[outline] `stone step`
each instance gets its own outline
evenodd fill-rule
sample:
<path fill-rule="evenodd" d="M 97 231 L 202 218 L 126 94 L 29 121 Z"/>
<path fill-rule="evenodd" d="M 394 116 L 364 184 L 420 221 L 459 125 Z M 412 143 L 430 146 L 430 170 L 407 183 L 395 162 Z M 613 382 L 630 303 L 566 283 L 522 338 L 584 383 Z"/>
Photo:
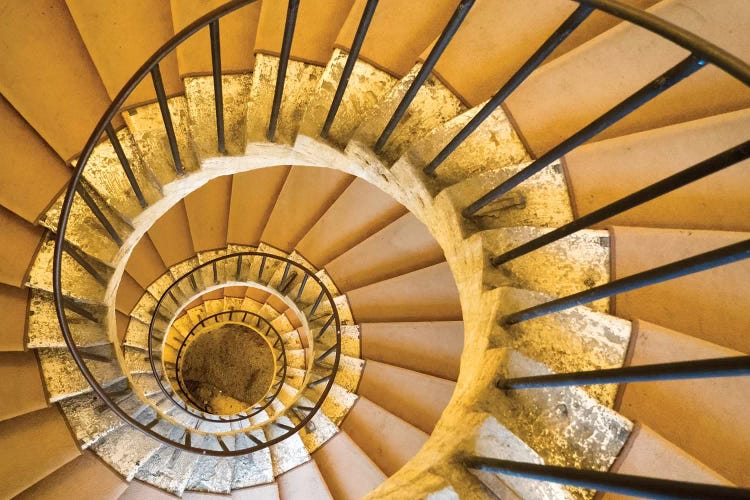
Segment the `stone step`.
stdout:
<path fill-rule="evenodd" d="M 347 433 L 342 431 L 337 434 L 313 454 L 314 462 L 319 469 L 328 488 L 334 498 L 361 498 L 381 484 L 387 477 L 365 452 L 349 437 Z M 342 470 L 346 470 L 347 474 L 341 474 Z"/>

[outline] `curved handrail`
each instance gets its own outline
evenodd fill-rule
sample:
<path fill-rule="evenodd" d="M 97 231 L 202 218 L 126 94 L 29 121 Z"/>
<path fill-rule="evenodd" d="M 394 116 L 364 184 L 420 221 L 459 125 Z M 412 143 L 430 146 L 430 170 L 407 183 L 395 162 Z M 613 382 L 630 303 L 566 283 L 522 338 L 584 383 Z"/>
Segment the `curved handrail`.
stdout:
<path fill-rule="evenodd" d="M 62 288 L 62 272 L 63 252 L 65 245 L 65 234 L 75 195 L 81 182 L 84 170 L 100 138 L 106 131 L 128 97 L 142 80 L 172 51 L 191 36 L 218 19 L 257 0 L 233 0 L 225 5 L 211 11 L 187 26 L 165 43 L 138 69 L 117 94 L 95 127 L 78 159 L 77 166 L 70 180 L 60 211 L 53 255 L 52 285 L 57 316 L 66 345 L 83 376 L 96 394 L 117 416 L 132 427 L 164 444 L 186 451 L 215 456 L 238 456 L 253 452 L 279 442 L 297 432 L 311 420 L 330 390 L 333 382 L 332 376 L 318 401 L 316 410 L 309 413 L 291 430 L 263 443 L 246 449 L 220 451 L 208 449 L 198 449 L 188 445 L 170 440 L 152 429 L 143 425 L 115 404 L 90 371 L 73 339 L 65 312 Z M 334 306 L 333 311 L 339 345 L 341 324 Z M 334 366 L 337 370 L 341 351 L 337 349 Z M 324 293 L 333 305 L 333 298 L 323 285 Z"/>
<path fill-rule="evenodd" d="M 684 48 L 694 54 L 698 54 L 708 62 L 720 68 L 745 84 L 750 86 L 750 66 L 739 58 L 714 44 L 660 17 L 648 12 L 623 3 L 618 0 L 571 0 L 583 4 L 588 5 L 652 32 Z"/>
<path fill-rule="evenodd" d="M 175 377 L 179 387 L 194 406 L 202 411 L 200 404 L 193 400 L 188 390 L 184 387 L 181 378 L 180 361 L 185 347 L 190 337 L 197 334 L 197 329 L 203 326 L 208 320 L 228 315 L 230 317 L 229 321 L 234 321 L 230 318 L 235 314 L 243 314 L 243 323 L 247 316 L 257 318 L 262 322 L 269 327 L 268 331 L 273 333 L 280 341 L 281 345 L 282 365 L 281 364 L 282 373 L 280 380 L 284 380 L 286 376 L 287 359 L 285 346 L 278 332 L 267 319 L 258 314 L 251 311 L 243 310 L 227 310 L 209 316 L 203 319 L 189 331 L 182 341 L 178 350 L 175 362 Z M 224 422 L 231 422 L 244 420 L 257 414 L 264 410 L 278 395 L 283 384 L 272 384 L 272 386 L 278 385 L 274 391 L 273 395 L 264 397 L 265 402 L 258 407 L 253 407 L 253 411 L 249 412 L 240 412 L 243 416 L 234 417 L 212 418 L 206 417 L 205 415 L 199 416 L 202 420 Z M 168 397 L 179 406 L 179 402 L 167 394 Z M 252 329 L 260 334 L 256 327 L 249 327 Z M 274 370 L 274 376 L 273 380 L 277 378 L 275 374 L 278 370 Z"/>

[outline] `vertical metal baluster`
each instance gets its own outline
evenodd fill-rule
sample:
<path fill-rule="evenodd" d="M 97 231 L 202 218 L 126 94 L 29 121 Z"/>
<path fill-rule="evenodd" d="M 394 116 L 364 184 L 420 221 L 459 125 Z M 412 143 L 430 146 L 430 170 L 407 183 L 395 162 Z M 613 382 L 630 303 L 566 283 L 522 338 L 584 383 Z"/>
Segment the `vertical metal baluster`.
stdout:
<path fill-rule="evenodd" d="M 750 239 L 684 259 L 678 261 L 612 281 L 602 285 L 516 312 L 502 318 L 501 324 L 510 325 L 525 321 L 604 298 L 634 290 L 644 287 L 750 258 Z"/>
<path fill-rule="evenodd" d="M 585 228 L 608 219 L 618 214 L 640 205 L 688 184 L 736 164 L 750 157 L 750 140 L 705 160 L 695 165 L 666 178 L 585 215 L 573 221 L 492 258 L 491 263 L 496 266 L 503 264 L 565 237 Z"/>
<path fill-rule="evenodd" d="M 325 291 L 321 290 L 313 306 L 310 311 L 309 316 L 312 317 L 320 304 L 322 299 L 325 295 Z"/>
<path fill-rule="evenodd" d="M 185 173 L 180 156 L 175 133 L 171 117 L 160 71 L 158 63 L 151 71 L 152 78 L 157 97 L 157 99 L 166 131 L 176 173 L 181 176 Z"/>
<path fill-rule="evenodd" d="M 217 263 L 215 260 L 212 264 L 213 278 L 213 283 L 216 284 L 218 283 L 218 276 L 217 267 Z"/>
<path fill-rule="evenodd" d="M 217 149 L 220 154 L 226 154 L 225 141 L 223 98 L 221 57 L 219 20 L 217 19 L 209 24 L 209 30 L 211 47 L 215 108 L 217 137 Z"/>
<path fill-rule="evenodd" d="M 431 175 L 441 163 L 489 117 L 492 113 L 552 52 L 558 46 L 586 19 L 593 9 L 590 5 L 581 4 L 539 48 L 509 80 L 480 110 L 457 134 L 424 169 L 425 174 Z"/>
<path fill-rule="evenodd" d="M 243 255 L 239 255 L 238 258 L 236 272 L 236 279 L 239 281 L 241 275 L 241 271 L 242 265 Z"/>
<path fill-rule="evenodd" d="M 291 265 L 291 263 L 287 262 L 280 282 L 279 284 L 279 288 L 283 290 Z"/>
<path fill-rule="evenodd" d="M 267 256 L 263 256 L 261 260 L 261 263 L 258 274 L 258 280 L 261 281 L 262 276 L 266 262 Z"/>
<path fill-rule="evenodd" d="M 450 41 L 462 23 L 472 6 L 475 0 L 461 0 L 448 23 L 441 34 L 400 103 L 378 139 L 373 149 L 376 153 L 380 152 L 400 121 L 419 90 L 426 80 Z"/>
<path fill-rule="evenodd" d="M 643 87 L 582 129 L 549 151 L 520 171 L 464 209 L 463 213 L 464 217 L 470 217 L 485 206 L 491 203 L 546 167 L 551 163 L 587 141 L 647 102 L 705 66 L 705 61 L 698 56 L 692 54 L 672 68 Z"/>
<path fill-rule="evenodd" d="M 299 301 L 302 295 L 307 281 L 309 277 L 309 273 L 305 273 L 302 280 L 301 284 L 296 296 L 295 301 L 295 303 Z"/>
<path fill-rule="evenodd" d="M 122 240 L 113 226 L 96 203 L 83 184 L 79 184 L 76 188 L 76 192 L 83 200 L 96 218 L 102 225 L 111 238 L 118 246 L 122 246 L 123 242 Z"/>
<path fill-rule="evenodd" d="M 113 147 L 131 187 L 141 207 L 145 209 L 148 205 L 132 170 L 130 163 L 125 154 L 121 144 L 114 129 L 111 124 L 108 124 L 105 129 L 109 140 Z"/>
<path fill-rule="evenodd" d="M 354 38 L 331 105 L 320 135 L 324 138 L 328 136 L 333 122 L 338 111 L 357 59 L 366 34 L 378 3 L 378 0 L 368 0 L 366 5 Z"/>
<path fill-rule="evenodd" d="M 283 94 L 287 68 L 289 59 L 299 5 L 299 0 L 288 0 L 288 7 L 278 68 L 272 110 L 267 135 L 268 141 L 274 141 Z"/>

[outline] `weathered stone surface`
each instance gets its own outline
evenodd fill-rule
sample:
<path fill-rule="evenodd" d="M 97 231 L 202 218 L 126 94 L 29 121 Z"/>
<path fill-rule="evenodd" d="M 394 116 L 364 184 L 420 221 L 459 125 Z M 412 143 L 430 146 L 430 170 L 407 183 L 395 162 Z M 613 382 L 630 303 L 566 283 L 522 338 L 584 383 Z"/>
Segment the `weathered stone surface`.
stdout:
<path fill-rule="evenodd" d="M 271 455 L 274 475 L 278 476 L 287 471 L 311 459 L 299 434 L 295 434 L 276 444 L 270 446 Z M 286 433 L 286 430 L 271 424 L 264 428 L 267 440 L 273 439 Z M 281 417 L 276 421 L 284 425 L 291 426 L 294 425 L 288 417 Z"/>
<path fill-rule="evenodd" d="M 322 411 L 317 411 L 305 427 L 301 429 L 299 434 L 308 452 L 312 453 L 335 435 L 339 430 L 337 426 L 329 419 L 325 415 Z M 299 409 L 293 419 L 296 425 L 300 422 L 301 418 L 305 418 L 307 413 Z M 298 404 L 311 407 L 314 403 L 303 397 L 298 400 Z"/>
<path fill-rule="evenodd" d="M 161 446 L 159 442 L 145 435 L 139 431 L 129 426 L 123 426 L 93 444 L 91 448 L 108 464 L 128 481 L 133 479 L 140 466 L 146 463 L 150 458 Z M 142 423 L 147 423 L 155 417 L 155 413 L 150 409 L 143 412 L 137 419 Z M 161 422 L 153 428 L 160 433 L 168 433 L 170 428 L 165 422 Z"/>
<path fill-rule="evenodd" d="M 388 163 L 394 163 L 416 139 L 421 138 L 467 109 L 456 96 L 432 74 L 420 88 L 409 107 L 409 112 L 404 115 L 380 154 L 381 158 Z M 422 66 L 418 64 L 389 91 L 379 102 L 377 106 L 363 122 L 354 135 L 354 139 L 369 146 L 373 146 L 393 115 L 397 107 L 416 77 Z"/>
<path fill-rule="evenodd" d="M 159 183 L 163 186 L 177 178 L 175 167 L 158 103 L 141 106 L 122 114 L 124 119 L 134 139 L 143 160 L 149 167 Z M 183 167 L 188 172 L 197 170 L 199 166 L 193 151 L 192 139 L 189 133 L 189 117 L 187 101 L 183 95 L 168 99 L 168 104 Z"/>
<path fill-rule="evenodd" d="M 99 195 L 126 220 L 132 221 L 142 210 L 142 209 L 112 145 L 108 139 L 96 145 L 86 165 L 83 176 L 90 185 L 94 187 Z M 142 160 L 130 131 L 126 127 L 116 132 L 118 140 L 127 159 L 140 189 L 147 203 L 151 204 L 161 198 L 160 186 L 151 172 Z M 75 160 L 72 165 L 78 166 Z"/>
<path fill-rule="evenodd" d="M 350 392 L 334 383 L 321 408 L 323 412 L 337 427 L 342 421 L 356 401 L 357 395 Z M 318 400 L 322 391 L 326 384 L 320 384 L 304 391 L 305 397 L 314 402 Z"/>
<path fill-rule="evenodd" d="M 63 294 L 83 302 L 98 304 L 104 303 L 105 285 L 99 282 L 85 269 L 78 264 L 68 253 L 64 252 L 62 261 L 61 282 Z M 44 290 L 49 292 L 53 291 L 52 277 L 54 246 L 54 240 L 50 235 L 43 243 L 29 272 L 28 283 L 30 287 Z M 87 260 L 100 277 L 106 282 L 111 277 L 111 269 L 94 259 L 88 258 Z"/>
<path fill-rule="evenodd" d="M 185 90 L 190 120 L 190 131 L 199 159 L 221 155 L 217 149 L 216 112 L 213 77 L 205 76 L 184 78 Z M 250 72 L 222 76 L 222 87 L 226 152 L 231 155 L 241 155 L 245 149 L 246 108 L 249 97 L 252 79 Z"/>
<path fill-rule="evenodd" d="M 343 355 L 356 358 L 360 357 L 361 342 L 359 326 L 355 325 L 342 325 L 341 332 L 341 351 Z M 335 343 L 336 339 L 335 329 L 327 329 L 317 341 L 317 344 L 321 346 L 330 347 Z"/>
<path fill-rule="evenodd" d="M 436 170 L 437 186 L 444 187 L 458 182 L 488 170 L 528 162 L 530 158 L 502 108 L 498 107 L 466 140 L 462 142 Z M 486 104 L 483 103 L 459 115 L 433 130 L 408 150 L 408 157 L 416 168 L 424 168 L 455 136 L 478 112 Z"/>
<path fill-rule="evenodd" d="M 474 431 L 470 439 L 469 449 L 476 456 L 540 464 L 545 462 L 536 453 L 521 440 L 491 416 L 487 417 Z M 516 493 L 520 498 L 551 499 L 566 499 L 571 498 L 570 493 L 561 486 L 547 482 L 524 479 L 512 476 L 497 474 L 481 471 L 471 471 L 500 498 L 505 498 L 508 494 L 508 488 L 512 488 L 511 494 Z"/>
<path fill-rule="evenodd" d="M 108 264 L 113 262 L 118 251 L 118 246 L 81 197 L 77 195 L 74 200 L 66 228 L 65 240 L 86 254 Z M 120 218 L 117 213 L 107 205 L 105 201 L 89 188 L 86 188 L 96 204 L 121 238 L 125 239 L 132 230 L 127 223 Z M 39 218 L 39 224 L 56 233 L 64 199 L 63 193 L 52 206 Z"/>
<path fill-rule="evenodd" d="M 505 331 L 499 326 L 494 327 L 493 342 L 500 345 L 507 345 L 540 362 L 544 363 L 554 371 L 559 373 L 619 367 L 624 363 L 631 332 L 630 322 L 616 317 L 595 312 L 582 305 L 559 313 L 545 316 L 511 326 Z M 497 318 L 552 299 L 546 295 L 516 288 L 502 287 L 493 292 L 498 304 Z M 612 406 L 617 387 L 613 385 L 591 385 L 582 388 L 606 406 Z"/>
<path fill-rule="evenodd" d="M 37 350 L 44 380 L 50 402 L 55 402 L 65 398 L 91 391 L 91 388 L 67 349 L 63 348 L 42 348 Z M 90 360 L 85 360 L 86 365 L 100 385 L 106 387 L 123 378 L 123 374 L 115 360 L 107 362 Z M 105 345 L 87 349 L 92 353 L 98 355 L 111 356 L 111 345 Z"/>
<path fill-rule="evenodd" d="M 176 495 L 181 496 L 188 483 L 199 459 L 199 455 L 180 450 L 170 446 L 162 445 L 150 458 L 150 459 L 139 468 L 135 478 L 153 485 Z"/>
<path fill-rule="evenodd" d="M 40 290 L 32 290 L 29 305 L 27 333 L 27 348 L 54 347 L 66 347 L 58 319 L 53 297 L 47 292 Z M 97 321 L 91 321 L 66 307 L 66 316 L 75 344 L 80 347 L 107 344 L 108 340 L 106 332 L 102 324 L 104 320 L 104 312 L 101 307 L 91 305 L 79 304 L 79 306 L 93 316 Z"/>
<path fill-rule="evenodd" d="M 385 72 L 361 60 L 357 60 L 355 64 L 345 93 L 327 139 L 341 147 L 347 143 L 361 122 L 362 118 L 370 113 L 398 80 Z M 319 135 L 328 113 L 348 56 L 346 51 L 336 48 L 327 66 L 318 81 L 316 90 L 305 111 L 299 134 L 314 137 Z"/>
<path fill-rule="evenodd" d="M 557 297 L 561 297 L 608 283 L 610 279 L 609 242 L 609 235 L 608 231 L 584 230 L 518 258 L 512 260 L 496 268 L 488 263 L 484 269 L 484 283 L 491 287 L 506 284 L 509 279 L 514 286 L 540 292 Z M 498 255 L 546 233 L 550 229 L 523 226 L 483 231 L 474 237 L 480 237 L 488 256 Z M 586 306 L 598 312 L 607 312 L 609 308 L 609 299 L 601 299 Z"/>
<path fill-rule="evenodd" d="M 287 69 L 283 97 L 280 110 L 275 142 L 287 144 L 293 144 L 301 118 L 310 99 L 313 95 L 317 82 L 323 71 L 322 67 L 293 60 L 289 60 Z M 265 142 L 267 129 L 269 125 L 279 59 L 278 57 L 260 53 L 256 54 L 252 85 L 247 115 L 247 142 Z"/>
<path fill-rule="evenodd" d="M 243 488 L 265 483 L 272 482 L 274 478 L 272 462 L 270 450 L 266 448 L 250 454 L 243 455 L 237 458 L 234 465 L 234 472 L 232 480 L 232 488 L 235 489 Z M 236 439 L 236 446 L 241 449 L 247 449 L 255 444 L 244 434 L 237 434 Z M 258 439 L 264 440 L 265 436 L 262 430 L 256 430 L 251 433 Z"/>
<path fill-rule="evenodd" d="M 573 218 L 561 165 L 557 161 L 476 213 L 472 218 L 479 228 L 489 229 L 514 226 L 558 227 L 573 220 Z M 522 169 L 526 164 L 490 170 L 450 186 L 437 196 L 437 200 L 446 196 L 459 212 Z"/>
<path fill-rule="evenodd" d="M 190 478 L 187 484 L 187 489 L 191 490 L 215 493 L 230 493 L 232 486 L 232 480 L 235 464 L 235 459 L 226 457 L 201 456 L 196 462 Z M 216 437 L 206 436 L 203 441 L 202 447 L 208 449 L 220 452 L 221 448 Z M 214 429 L 208 424 L 201 424 L 201 430 L 210 432 Z M 234 438 L 225 438 L 224 442 L 233 444 L 230 449 L 234 446 Z"/>
<path fill-rule="evenodd" d="M 87 448 L 99 439 L 125 424 L 115 413 L 108 409 L 102 400 L 92 393 L 72 397 L 59 402 L 60 406 L 64 413 L 70 427 L 75 434 L 82 448 Z M 135 415 L 146 407 L 134 393 L 113 396 L 113 400 L 125 411 L 131 415 Z M 122 381 L 115 384 L 109 388 L 109 392 L 118 392 L 128 386 Z"/>

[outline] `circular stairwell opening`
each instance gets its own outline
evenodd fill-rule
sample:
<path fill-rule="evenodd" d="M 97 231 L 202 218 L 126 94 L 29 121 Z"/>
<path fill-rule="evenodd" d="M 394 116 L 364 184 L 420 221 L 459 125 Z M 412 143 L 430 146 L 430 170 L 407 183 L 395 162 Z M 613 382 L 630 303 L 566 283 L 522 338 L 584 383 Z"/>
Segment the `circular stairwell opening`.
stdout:
<path fill-rule="evenodd" d="M 244 411 L 262 399 L 268 392 L 271 385 L 276 367 L 273 352 L 266 339 L 253 329 L 245 325 L 230 323 L 224 323 L 200 335 L 186 347 L 183 360 L 180 364 L 180 379 L 192 405 L 205 412 L 218 415 L 232 415 Z"/>

